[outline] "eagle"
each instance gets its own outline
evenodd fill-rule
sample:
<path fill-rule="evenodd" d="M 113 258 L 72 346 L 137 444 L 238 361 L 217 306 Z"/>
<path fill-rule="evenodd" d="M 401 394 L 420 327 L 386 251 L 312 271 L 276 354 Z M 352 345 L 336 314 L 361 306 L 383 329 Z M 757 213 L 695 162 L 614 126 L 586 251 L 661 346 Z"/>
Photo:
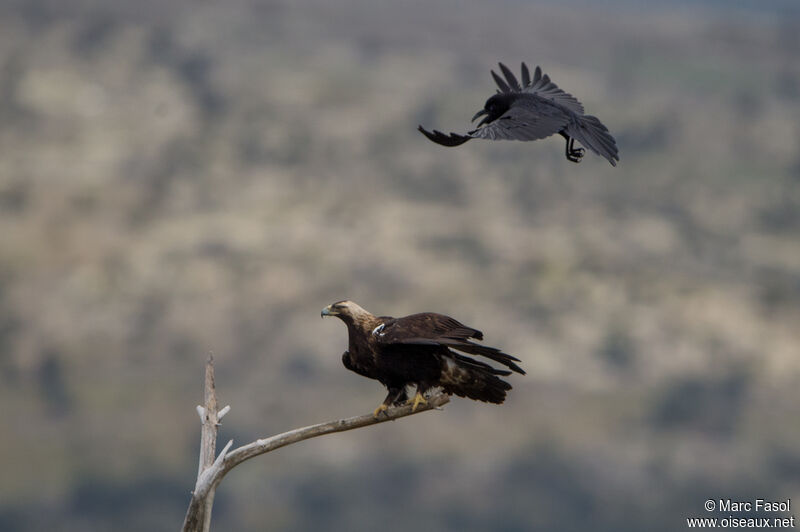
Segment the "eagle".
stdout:
<path fill-rule="evenodd" d="M 438 387 L 445 393 L 501 405 L 512 386 L 498 376 L 508 376 L 513 372 L 526 374 L 516 363 L 521 360 L 498 349 L 474 343 L 471 339 L 482 340 L 484 335 L 479 330 L 469 327 L 446 315 L 428 312 L 397 318 L 386 316 L 375 316 L 354 302 L 344 299 L 325 307 L 321 312 L 322 317 L 336 316 L 347 325 L 349 342 L 348 350 L 343 353 L 342 360 L 346 368 L 365 377 L 377 380 L 387 388 L 388 394 L 373 414 L 376 418 L 391 405 L 412 404 L 412 412 L 421 404 L 427 404 L 425 392 Z M 482 356 L 509 369 L 498 369 L 484 362 L 456 352 Z M 406 387 L 416 386 L 415 398 L 408 399 Z"/>
<path fill-rule="evenodd" d="M 595 154 L 606 158 L 613 167 L 619 159 L 616 141 L 602 122 L 595 116 L 585 115 L 583 105 L 574 97 L 560 89 L 537 65 L 532 79 L 524 61 L 521 66 L 521 84 L 508 67 L 499 62 L 499 67 L 505 78 L 501 77 L 492 70 L 491 74 L 499 88 L 496 93 L 486 101 L 485 106 L 472 117 L 472 122 L 483 116 L 477 127 L 463 135 L 452 133 L 447 135 L 438 130 L 428 131 L 420 124 L 417 129 L 435 143 L 449 147 L 458 146 L 474 138 L 497 140 L 512 140 L 531 141 L 545 138 L 557 133 L 566 139 L 565 155 L 568 160 L 579 163 L 585 152 L 584 148 L 574 148 L 575 139 Z"/>

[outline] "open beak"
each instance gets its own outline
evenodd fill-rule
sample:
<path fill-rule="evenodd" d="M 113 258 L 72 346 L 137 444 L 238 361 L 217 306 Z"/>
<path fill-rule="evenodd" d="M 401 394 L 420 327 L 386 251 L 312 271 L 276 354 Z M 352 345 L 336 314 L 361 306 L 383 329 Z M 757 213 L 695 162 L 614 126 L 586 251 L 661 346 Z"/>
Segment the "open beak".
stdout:
<path fill-rule="evenodd" d="M 487 114 L 487 112 L 485 109 L 481 109 L 472 117 L 471 122 L 473 122 L 479 117 Z M 485 119 L 480 124 L 478 125 L 482 125 L 484 123 Z"/>
<path fill-rule="evenodd" d="M 332 309 L 331 305 L 328 306 L 322 309 L 321 313 L 321 317 L 323 318 L 327 316 L 335 316 L 336 314 Z"/>

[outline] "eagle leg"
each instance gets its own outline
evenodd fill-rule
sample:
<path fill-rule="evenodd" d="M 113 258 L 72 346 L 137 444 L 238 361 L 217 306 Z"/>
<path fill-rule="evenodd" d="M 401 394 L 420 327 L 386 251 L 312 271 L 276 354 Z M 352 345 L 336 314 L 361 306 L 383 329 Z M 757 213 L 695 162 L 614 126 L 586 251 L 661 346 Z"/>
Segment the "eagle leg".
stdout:
<path fill-rule="evenodd" d="M 582 148 L 574 148 L 574 138 L 562 133 L 566 140 L 565 154 L 567 159 L 572 162 L 579 163 L 586 151 Z"/>
<path fill-rule="evenodd" d="M 382 411 L 384 414 L 388 410 L 389 406 L 395 404 L 403 398 L 405 398 L 405 391 L 404 386 L 398 389 L 390 388 L 388 393 L 382 404 L 377 407 L 374 411 L 372 416 L 377 419 Z"/>
<path fill-rule="evenodd" d="M 412 412 L 415 412 L 419 405 L 423 404 L 427 405 L 428 403 L 422 393 L 418 389 L 414 398 L 408 400 L 407 404 L 413 404 L 412 408 Z"/>

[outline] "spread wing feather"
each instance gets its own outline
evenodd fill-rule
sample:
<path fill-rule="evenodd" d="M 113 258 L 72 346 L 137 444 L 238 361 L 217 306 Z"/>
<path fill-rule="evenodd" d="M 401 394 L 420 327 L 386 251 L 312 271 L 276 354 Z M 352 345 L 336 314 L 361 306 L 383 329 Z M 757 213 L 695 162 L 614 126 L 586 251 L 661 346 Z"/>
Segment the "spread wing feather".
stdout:
<path fill-rule="evenodd" d="M 526 84 L 523 92 L 535 94 L 540 97 L 548 99 L 563 106 L 577 114 L 583 114 L 584 110 L 583 106 L 575 97 L 559 88 L 556 84 L 551 81 L 548 75 L 542 73 L 541 67 L 537 66 L 535 70 L 533 79 L 530 83 Z"/>
<path fill-rule="evenodd" d="M 526 87 L 530 85 L 531 81 L 530 75 L 529 72 L 527 65 L 523 62 L 521 65 L 522 83 L 523 87 Z"/>
<path fill-rule="evenodd" d="M 576 120 L 570 122 L 566 129 L 567 134 L 577 140 L 583 145 L 595 153 L 607 159 L 612 166 L 616 166 L 616 161 L 619 161 L 618 149 L 615 140 L 606 127 L 596 117 L 589 115 L 585 115 Z"/>
<path fill-rule="evenodd" d="M 520 99 L 513 103 L 510 109 L 498 119 L 478 129 L 469 132 L 470 137 L 494 140 L 535 140 L 545 138 L 558 132 L 566 126 L 570 117 L 563 110 L 527 98 Z"/>
<path fill-rule="evenodd" d="M 544 72 L 537 66 L 532 80 L 527 65 L 523 62 L 521 66 L 522 81 L 521 85 L 511 70 L 502 63 L 498 63 L 501 71 L 505 77 L 505 80 L 491 70 L 492 76 L 499 88 L 499 93 L 526 93 L 535 95 L 561 105 L 573 112 L 579 114 L 584 114 L 584 107 L 575 97 L 559 88 Z"/>
<path fill-rule="evenodd" d="M 511 93 L 512 91 L 508 84 L 501 78 L 491 69 L 491 74 L 494 80 L 502 93 Z"/>
<path fill-rule="evenodd" d="M 519 82 L 509 68 L 504 65 L 503 63 L 499 63 L 499 66 L 502 72 L 506 79 L 507 85 L 515 92 L 522 92 L 523 89 Z"/>

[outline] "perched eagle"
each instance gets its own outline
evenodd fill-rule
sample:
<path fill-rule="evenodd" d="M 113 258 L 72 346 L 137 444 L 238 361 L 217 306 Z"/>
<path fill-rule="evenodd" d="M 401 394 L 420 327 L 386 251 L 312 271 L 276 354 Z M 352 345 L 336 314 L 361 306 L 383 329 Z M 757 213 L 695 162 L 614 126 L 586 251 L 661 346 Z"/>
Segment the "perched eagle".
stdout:
<path fill-rule="evenodd" d="M 511 385 L 497 377 L 510 375 L 512 371 L 495 368 L 486 363 L 460 354 L 456 351 L 485 357 L 521 374 L 526 374 L 516 363 L 519 359 L 493 348 L 473 343 L 470 339 L 483 340 L 481 331 L 466 326 L 451 317 L 434 313 L 419 313 L 400 318 L 376 317 L 352 301 L 344 300 L 332 304 L 322 309 L 321 316 L 336 316 L 347 325 L 350 346 L 342 358 L 345 367 L 363 376 L 380 381 L 389 391 L 382 404 L 374 411 L 375 418 L 391 405 L 396 405 L 406 401 L 413 404 L 412 410 L 416 410 L 420 403 L 426 404 L 425 392 L 438 386 L 446 393 L 497 404 L 502 404 Z M 406 389 L 410 384 L 416 386 L 416 394 L 413 400 L 408 400 Z"/>
<path fill-rule="evenodd" d="M 464 135 L 452 133 L 448 136 L 438 130 L 428 131 L 420 125 L 417 129 L 433 142 L 450 147 L 460 145 L 473 138 L 496 140 L 515 140 L 530 141 L 545 138 L 557 133 L 566 139 L 566 156 L 568 160 L 578 163 L 584 154 L 584 149 L 574 147 L 575 139 L 596 154 L 606 158 L 613 167 L 619 159 L 616 141 L 599 119 L 590 115 L 585 115 L 583 106 L 576 98 L 562 90 L 537 66 L 532 79 L 525 63 L 521 65 L 522 85 L 504 64 L 498 63 L 505 79 L 490 71 L 499 88 L 496 94 L 487 100 L 484 107 L 473 116 L 472 121 L 484 115 L 477 128 Z"/>

